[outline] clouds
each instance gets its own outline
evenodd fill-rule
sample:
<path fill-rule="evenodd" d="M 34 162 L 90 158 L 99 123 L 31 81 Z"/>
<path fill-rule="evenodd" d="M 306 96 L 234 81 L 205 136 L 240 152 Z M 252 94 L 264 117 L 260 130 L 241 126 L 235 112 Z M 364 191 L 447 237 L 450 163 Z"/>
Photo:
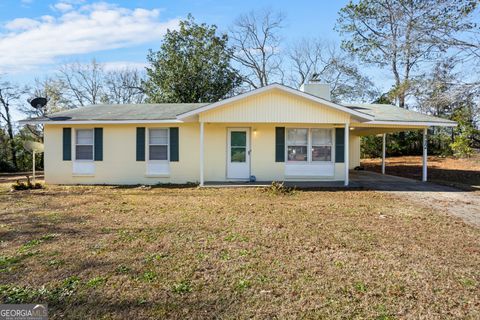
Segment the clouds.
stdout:
<path fill-rule="evenodd" d="M 125 48 L 158 40 L 163 36 L 168 28 L 176 28 L 179 20 L 160 21 L 160 11 L 156 9 L 150 10 L 140 8 L 130 9 L 104 3 L 96 3 L 78 6 L 79 1 L 65 0 L 54 5 L 58 16 L 43 16 L 35 19 L 19 18 L 9 21 L 0 27 L 0 47 L 2 51 L 0 55 L 0 72 L 13 72 L 28 69 L 39 65 L 52 63 L 60 58 L 78 54 L 83 54 L 112 49 Z"/>

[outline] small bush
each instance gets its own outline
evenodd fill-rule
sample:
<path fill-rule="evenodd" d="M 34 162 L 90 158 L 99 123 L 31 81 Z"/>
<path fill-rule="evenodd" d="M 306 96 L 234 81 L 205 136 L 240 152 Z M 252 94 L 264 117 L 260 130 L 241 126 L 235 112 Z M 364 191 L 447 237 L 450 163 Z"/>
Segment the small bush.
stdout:
<path fill-rule="evenodd" d="M 265 191 L 273 195 L 287 195 L 292 194 L 295 192 L 295 188 L 288 187 L 284 185 L 284 182 L 279 182 L 273 181 L 271 185 L 269 187 L 265 188 Z"/>
<path fill-rule="evenodd" d="M 27 180 L 27 182 L 22 182 L 19 180 L 17 180 L 15 184 L 12 185 L 12 190 L 16 190 L 18 191 L 22 190 L 39 189 L 43 189 L 44 187 L 42 184 L 37 182 L 33 184 L 34 183 L 31 183 L 29 176 L 26 176 Z"/>

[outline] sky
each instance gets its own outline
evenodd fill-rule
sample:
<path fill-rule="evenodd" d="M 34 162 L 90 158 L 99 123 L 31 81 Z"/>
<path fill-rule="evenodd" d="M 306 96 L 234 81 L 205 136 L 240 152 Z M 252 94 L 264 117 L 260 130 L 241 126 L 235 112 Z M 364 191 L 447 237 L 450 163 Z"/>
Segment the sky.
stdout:
<path fill-rule="evenodd" d="M 220 31 L 226 31 L 238 15 L 253 10 L 271 9 L 284 13 L 286 18 L 282 36 L 285 43 L 304 37 L 311 38 L 319 38 L 340 43 L 339 35 L 334 29 L 338 11 L 346 4 L 347 0 L 326 1 L 310 0 L 244 0 L 240 1 L 224 0 L 147 0 L 133 1 L 111 0 L 102 1 L 92 0 L 0 0 L 0 75 L 5 79 L 21 84 L 32 84 L 36 77 L 40 79 L 56 71 L 61 64 L 72 62 L 88 62 L 94 58 L 105 65 L 106 69 L 112 68 L 131 67 L 143 68 L 146 64 L 146 56 L 149 49 L 157 50 L 167 29 L 176 27 L 179 21 L 191 13 L 197 21 L 217 25 Z M 381 78 L 379 84 L 385 81 Z"/>
<path fill-rule="evenodd" d="M 112 68 L 124 66 L 141 66 L 145 64 L 148 49 L 158 49 L 167 28 L 175 28 L 179 21 L 191 13 L 197 21 L 217 25 L 220 30 L 227 30 L 238 15 L 253 10 L 269 8 L 283 12 L 287 16 L 283 32 L 284 42 L 307 36 L 316 36 L 331 40 L 338 40 L 338 34 L 333 30 L 338 11 L 347 1 L 279 0 L 275 1 L 255 0 L 232 1 L 228 0 L 125 1 L 53 0 L 0 0 L 0 73 L 12 80 L 20 82 L 30 82 L 36 77 L 40 77 L 56 69 L 59 64 L 75 61 L 86 62 L 94 58 Z"/>

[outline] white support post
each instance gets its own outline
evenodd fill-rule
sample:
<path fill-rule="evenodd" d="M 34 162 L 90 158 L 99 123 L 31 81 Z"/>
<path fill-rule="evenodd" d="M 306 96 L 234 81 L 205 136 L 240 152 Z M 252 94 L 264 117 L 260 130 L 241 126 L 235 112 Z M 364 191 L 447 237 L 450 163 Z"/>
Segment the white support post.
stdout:
<path fill-rule="evenodd" d="M 200 186 L 204 186 L 204 122 L 200 122 Z"/>
<path fill-rule="evenodd" d="M 385 167 L 386 149 L 386 134 L 384 133 L 382 137 L 382 166 L 381 170 L 382 174 L 385 174 Z"/>
<path fill-rule="evenodd" d="M 344 185 L 347 186 L 349 185 L 349 130 L 349 123 L 346 123 L 345 125 L 344 144 L 344 156 L 345 174 L 345 178 Z"/>
<path fill-rule="evenodd" d="M 425 128 L 423 134 L 423 162 L 422 181 L 425 182 L 427 181 L 427 144 L 428 146 L 427 134 L 428 128 Z"/>
<path fill-rule="evenodd" d="M 32 169 L 33 177 L 33 183 L 35 183 L 35 151 L 33 151 L 33 163 L 32 168 L 33 170 Z"/>

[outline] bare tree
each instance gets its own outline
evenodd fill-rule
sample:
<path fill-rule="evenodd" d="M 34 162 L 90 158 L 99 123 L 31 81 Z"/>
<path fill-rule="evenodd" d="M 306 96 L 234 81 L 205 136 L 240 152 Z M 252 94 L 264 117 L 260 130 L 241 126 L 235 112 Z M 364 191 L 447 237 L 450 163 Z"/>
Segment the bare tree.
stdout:
<path fill-rule="evenodd" d="M 375 89 L 372 81 L 361 73 L 353 62 L 353 58 L 341 51 L 334 43 L 320 39 L 302 39 L 292 44 L 288 51 L 288 56 L 290 61 L 291 69 L 289 80 L 292 86 L 299 87 L 307 82 L 314 77 L 322 82 L 330 84 L 332 100 L 338 102 L 344 100 L 370 101 L 379 94 Z"/>
<path fill-rule="evenodd" d="M 13 121 L 11 113 L 14 106 L 20 102 L 26 91 L 26 89 L 12 83 L 8 81 L 2 81 L 0 84 L 0 120 L 5 123 L 6 128 L 8 137 L 8 145 L 10 149 L 10 154 L 12 162 L 14 169 L 18 168 L 17 158 L 16 151 L 16 146 L 14 138 L 14 134 Z"/>
<path fill-rule="evenodd" d="M 239 16 L 230 30 L 229 37 L 232 47 L 232 58 L 241 66 L 242 74 L 245 83 L 254 88 L 257 88 L 265 86 L 276 80 L 283 81 L 282 60 L 280 53 L 280 43 L 281 39 L 279 33 L 283 26 L 283 23 L 285 18 L 283 14 L 269 10 L 264 10 L 257 12 L 252 12 Z"/>
<path fill-rule="evenodd" d="M 145 77 L 145 73 L 136 69 L 126 68 L 120 70 L 110 71 L 106 73 L 104 86 L 105 92 L 105 98 L 106 102 L 119 104 L 134 103 L 143 103 L 145 100 L 145 95 L 142 86 L 142 82 Z"/>
<path fill-rule="evenodd" d="M 31 107 L 29 104 L 19 105 L 19 111 L 31 118 L 38 117 L 42 117 L 54 112 L 57 112 L 62 110 L 71 108 L 74 103 L 65 98 L 64 93 L 66 89 L 63 81 L 53 77 L 48 77 L 43 79 L 35 79 L 35 82 L 33 86 L 28 89 L 28 96 L 32 99 L 38 97 L 43 97 L 47 99 L 47 105 L 43 108 L 36 109 Z M 41 141 L 43 141 L 43 125 L 25 125 L 28 131 Z"/>
<path fill-rule="evenodd" d="M 411 93 L 411 82 L 414 71 L 418 70 L 420 66 L 438 59 L 449 47 L 445 40 L 451 39 L 453 35 L 458 35 L 462 32 L 471 29 L 472 25 L 464 19 L 471 14 L 477 5 L 477 1 L 463 0 L 452 1 L 448 0 L 362 0 L 356 3 L 350 2 L 340 10 L 336 28 L 347 37 L 343 42 L 343 47 L 351 53 L 357 55 L 363 62 L 375 65 L 379 67 L 389 67 L 396 85 L 392 91 L 400 107 L 406 107 L 407 96 Z"/>
<path fill-rule="evenodd" d="M 104 67 L 94 59 L 88 64 L 83 64 L 78 62 L 62 65 L 59 71 L 60 76 L 59 79 L 64 83 L 65 89 L 64 96 L 73 106 L 82 106 L 100 103 L 105 94 L 104 91 Z"/>

